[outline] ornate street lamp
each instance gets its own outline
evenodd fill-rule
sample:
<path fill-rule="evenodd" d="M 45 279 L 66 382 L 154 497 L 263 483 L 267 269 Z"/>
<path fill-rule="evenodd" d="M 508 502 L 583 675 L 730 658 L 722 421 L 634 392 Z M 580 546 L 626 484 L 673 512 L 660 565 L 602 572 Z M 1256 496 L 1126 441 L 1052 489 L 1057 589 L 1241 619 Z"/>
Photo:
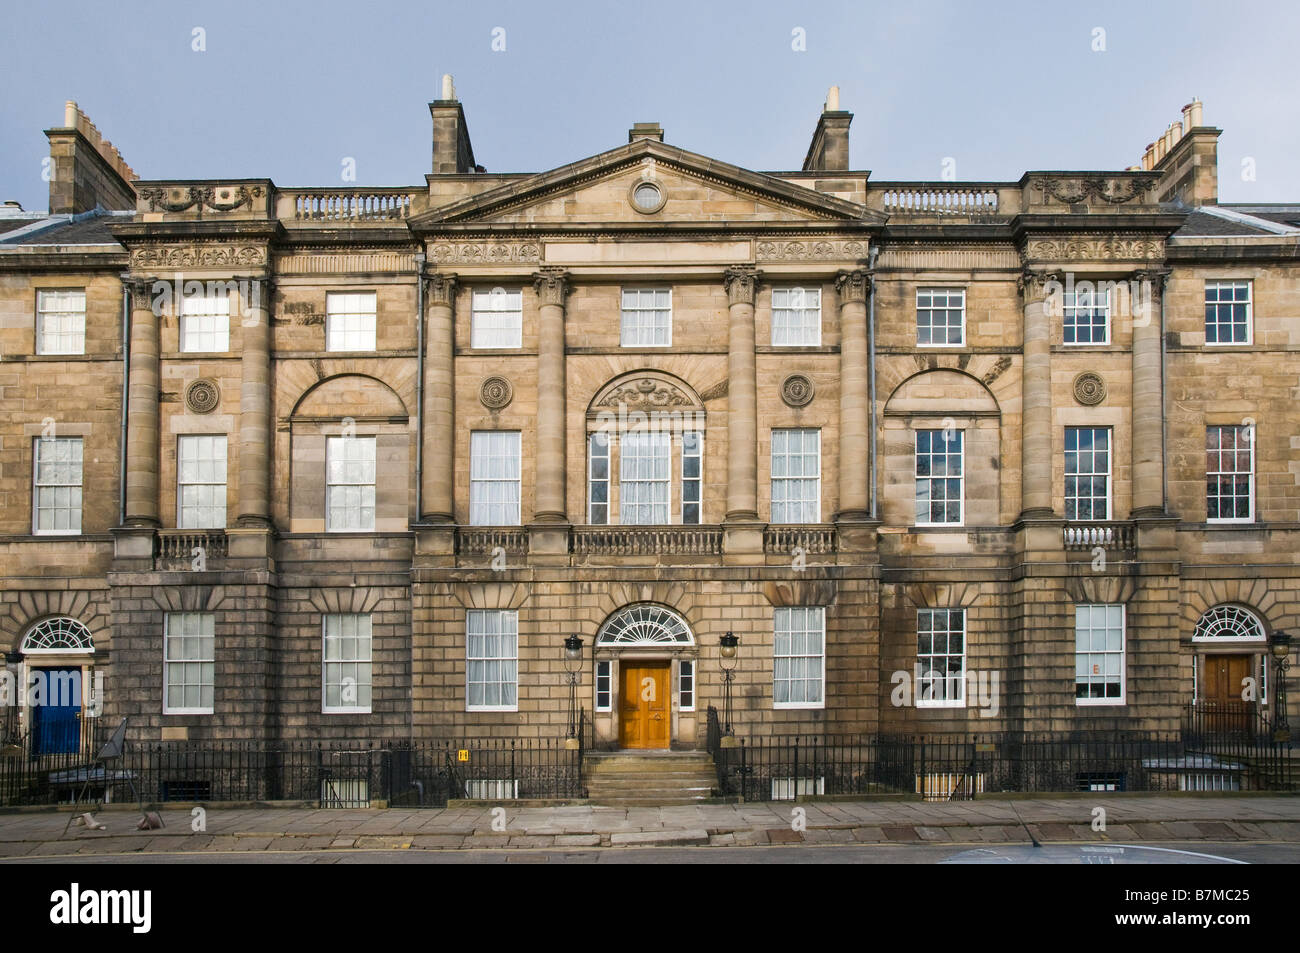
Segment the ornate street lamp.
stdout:
<path fill-rule="evenodd" d="M 572 634 L 564 640 L 564 660 L 569 690 L 569 718 L 566 747 L 577 747 L 577 722 L 576 689 L 582 664 L 582 640 L 576 634 Z"/>
<path fill-rule="evenodd" d="M 737 646 L 740 640 L 729 630 L 720 639 L 720 651 L 724 690 L 724 729 L 721 743 L 724 748 L 736 746 L 732 724 L 732 687 L 736 665 Z"/>
<path fill-rule="evenodd" d="M 1269 640 L 1270 649 L 1275 663 L 1275 673 L 1273 741 L 1279 743 L 1290 742 L 1290 732 L 1287 714 L 1286 686 L 1285 681 L 1290 662 L 1291 637 L 1289 633 L 1275 629 L 1271 634 Z"/>

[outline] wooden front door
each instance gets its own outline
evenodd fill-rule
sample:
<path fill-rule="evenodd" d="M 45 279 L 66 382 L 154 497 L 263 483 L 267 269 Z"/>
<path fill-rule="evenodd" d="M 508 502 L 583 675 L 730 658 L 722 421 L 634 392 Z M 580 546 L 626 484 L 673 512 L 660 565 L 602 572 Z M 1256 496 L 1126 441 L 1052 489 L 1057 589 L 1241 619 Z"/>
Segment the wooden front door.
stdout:
<path fill-rule="evenodd" d="M 670 707 L 669 661 L 634 662 L 625 660 L 621 665 L 620 730 L 620 745 L 625 748 L 669 748 L 671 713 Z"/>
<path fill-rule="evenodd" d="M 1255 656 L 1242 654 L 1204 655 L 1204 701 L 1201 716 L 1209 721 L 1208 728 L 1212 734 L 1237 734 L 1247 732 L 1250 725 L 1250 717 L 1254 709 L 1254 702 L 1242 699 L 1247 679 L 1255 676 Z M 1258 696 L 1259 687 L 1255 686 L 1254 698 Z"/>

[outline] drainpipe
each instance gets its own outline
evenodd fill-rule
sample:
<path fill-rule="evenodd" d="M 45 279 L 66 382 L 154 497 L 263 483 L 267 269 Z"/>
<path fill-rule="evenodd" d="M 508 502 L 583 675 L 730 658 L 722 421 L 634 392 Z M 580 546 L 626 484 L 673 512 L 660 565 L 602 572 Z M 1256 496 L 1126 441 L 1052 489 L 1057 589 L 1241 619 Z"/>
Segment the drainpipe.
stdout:
<path fill-rule="evenodd" d="M 125 523 L 126 484 L 127 464 L 127 433 L 129 378 L 130 340 L 130 287 L 127 274 L 120 275 L 122 283 L 122 391 L 120 429 L 119 506 L 119 527 Z"/>
<path fill-rule="evenodd" d="M 415 478 L 416 522 L 420 521 L 423 510 L 422 499 L 423 425 L 423 408 L 425 360 L 424 339 L 424 277 L 423 273 L 426 259 L 422 252 L 415 255 L 417 283 L 417 367 L 416 400 L 417 450 L 415 469 Z"/>
<path fill-rule="evenodd" d="M 871 485 L 870 508 L 870 516 L 872 520 L 878 519 L 877 458 L 876 364 L 875 339 L 875 284 L 874 271 L 879 249 L 873 245 L 869 250 L 868 269 L 872 281 L 868 315 L 869 389 L 870 422 L 869 441 L 870 473 Z"/>
<path fill-rule="evenodd" d="M 1160 351 L 1162 426 L 1162 514 L 1168 514 L 1167 460 L 1168 456 L 1168 408 L 1167 385 L 1167 353 L 1165 295 L 1167 283 L 1166 276 L 1156 278 L 1161 282 L 1160 333 L 1161 347 Z"/>

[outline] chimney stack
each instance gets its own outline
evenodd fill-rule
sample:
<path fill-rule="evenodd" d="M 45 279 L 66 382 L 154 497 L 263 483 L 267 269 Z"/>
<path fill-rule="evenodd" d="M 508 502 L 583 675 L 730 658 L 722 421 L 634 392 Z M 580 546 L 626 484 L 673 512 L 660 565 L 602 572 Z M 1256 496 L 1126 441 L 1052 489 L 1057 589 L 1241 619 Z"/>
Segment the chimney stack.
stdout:
<path fill-rule="evenodd" d="M 852 113 L 839 109 L 839 86 L 831 86 L 803 165 L 803 171 L 845 171 L 849 170 L 849 128 L 853 117 Z"/>
<path fill-rule="evenodd" d="M 104 139 L 96 127 L 71 99 L 65 102 L 62 127 L 47 129 L 45 133 L 50 143 L 51 172 L 49 191 L 49 210 L 51 214 L 75 214 L 101 207 L 111 210 L 133 211 L 136 206 L 135 182 L 138 177 L 111 142 Z"/>
<path fill-rule="evenodd" d="M 457 100 L 452 75 L 443 74 L 441 86 L 441 98 L 429 104 L 433 125 L 432 156 L 432 173 L 437 174 L 462 174 L 476 171 L 476 166 L 462 104 Z"/>
<path fill-rule="evenodd" d="M 1157 202 L 1175 202 L 1195 206 L 1217 204 L 1217 140 L 1222 130 L 1203 125 L 1202 103 L 1195 98 L 1181 109 L 1181 119 L 1171 123 L 1153 145 L 1149 144 L 1142 162 L 1142 167 L 1163 173 L 1156 190 Z"/>

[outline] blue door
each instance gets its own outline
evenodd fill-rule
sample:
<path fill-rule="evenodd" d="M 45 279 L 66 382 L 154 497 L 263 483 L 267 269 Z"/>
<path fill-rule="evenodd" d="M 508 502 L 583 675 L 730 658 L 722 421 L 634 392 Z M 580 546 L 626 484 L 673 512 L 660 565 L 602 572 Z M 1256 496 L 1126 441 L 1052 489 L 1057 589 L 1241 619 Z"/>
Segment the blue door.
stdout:
<path fill-rule="evenodd" d="M 33 676 L 42 680 L 39 697 L 41 703 L 31 707 L 32 717 L 33 754 L 77 753 L 79 749 L 80 731 L 81 668 L 72 668 L 42 668 L 34 670 Z"/>

